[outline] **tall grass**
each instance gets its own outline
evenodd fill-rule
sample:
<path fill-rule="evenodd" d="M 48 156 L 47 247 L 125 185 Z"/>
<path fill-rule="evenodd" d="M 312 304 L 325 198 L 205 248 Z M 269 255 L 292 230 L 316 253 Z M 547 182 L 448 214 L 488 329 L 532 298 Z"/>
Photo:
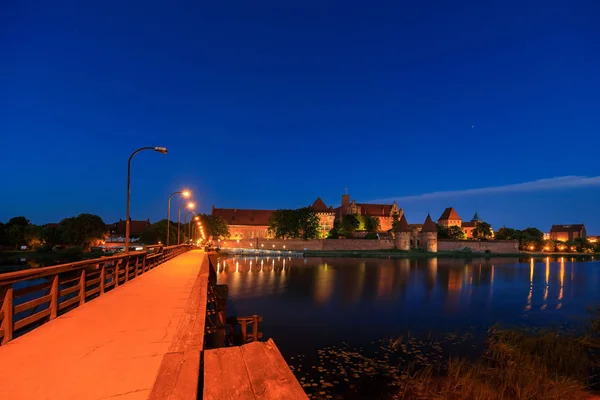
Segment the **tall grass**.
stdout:
<path fill-rule="evenodd" d="M 439 400 L 443 399 L 502 400 L 514 399 L 543 400 L 553 399 L 568 400 L 596 398 L 590 394 L 590 390 L 594 385 L 598 371 L 599 360 L 594 351 L 598 345 L 597 324 L 592 324 L 590 330 L 583 335 L 577 336 L 552 332 L 528 332 L 495 328 L 490 330 L 483 356 L 474 362 L 463 359 L 450 359 L 444 367 L 430 367 L 414 372 L 405 382 L 398 397 L 405 399 L 426 399 Z"/>

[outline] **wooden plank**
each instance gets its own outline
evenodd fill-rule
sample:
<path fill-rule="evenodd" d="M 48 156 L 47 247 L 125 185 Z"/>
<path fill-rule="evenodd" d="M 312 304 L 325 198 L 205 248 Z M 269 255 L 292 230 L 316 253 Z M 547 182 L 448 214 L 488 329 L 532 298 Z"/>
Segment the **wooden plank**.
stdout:
<path fill-rule="evenodd" d="M 68 288 L 64 289 L 59 292 L 59 297 L 62 297 L 70 294 L 76 292 L 78 292 L 80 289 L 79 285 L 75 285 Z"/>
<path fill-rule="evenodd" d="M 4 310 L 0 310 L 0 321 L 2 321 L 4 317 Z"/>
<path fill-rule="evenodd" d="M 191 293 L 184 308 L 184 312 L 180 320 L 174 337 L 169 348 L 169 352 L 182 352 L 190 350 L 195 350 L 202 351 L 204 342 L 204 333 L 206 314 L 207 292 L 208 279 L 207 274 L 207 267 L 205 264 L 206 257 L 204 257 L 200 270 L 193 285 Z"/>
<path fill-rule="evenodd" d="M 200 352 L 195 350 L 191 350 L 184 352 L 167 353 L 163 358 L 155 381 L 150 394 L 148 400 L 198 400 L 198 388 L 200 365 Z"/>
<path fill-rule="evenodd" d="M 59 311 L 60 311 L 70 306 L 79 302 L 79 297 L 74 297 L 70 299 L 62 302 L 59 305 Z"/>
<path fill-rule="evenodd" d="M 51 282 L 43 282 L 38 284 L 15 290 L 14 290 L 13 294 L 14 298 L 16 298 L 29 294 L 45 290 L 51 287 Z"/>
<path fill-rule="evenodd" d="M 26 318 L 24 318 L 14 323 L 14 330 L 17 330 L 32 323 L 40 320 L 50 315 L 50 309 L 46 309 L 42 311 L 41 311 Z"/>
<path fill-rule="evenodd" d="M 255 399 L 254 393 L 252 389 L 249 377 L 240 347 L 230 347 L 204 351 L 204 377 L 203 400 Z"/>
<path fill-rule="evenodd" d="M 49 294 L 38 298 L 15 306 L 14 309 L 14 314 L 17 314 L 35 307 L 45 303 L 49 303 L 51 300 L 52 296 Z"/>
<path fill-rule="evenodd" d="M 85 296 L 87 297 L 95 294 L 100 292 L 100 287 L 97 287 L 88 291 L 86 291 Z"/>
<path fill-rule="evenodd" d="M 244 360 L 254 394 L 256 399 L 286 399 L 291 400 L 308 398 L 271 338 L 266 342 L 255 342 L 244 345 L 240 347 Z"/>
<path fill-rule="evenodd" d="M 0 337 L 1 339 L 4 335 L 4 331 L 0 326 Z"/>
<path fill-rule="evenodd" d="M 99 276 L 98 278 L 94 279 L 87 280 L 86 283 L 86 287 L 89 287 L 99 283 L 101 279 Z"/>

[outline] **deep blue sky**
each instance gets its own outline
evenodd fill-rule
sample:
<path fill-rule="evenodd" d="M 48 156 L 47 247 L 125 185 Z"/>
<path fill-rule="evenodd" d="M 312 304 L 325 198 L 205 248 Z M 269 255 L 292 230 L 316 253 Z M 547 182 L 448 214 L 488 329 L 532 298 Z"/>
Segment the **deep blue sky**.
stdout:
<path fill-rule="evenodd" d="M 24 214 L 35 223 L 53 222 L 81 212 L 99 213 L 108 223 L 125 216 L 126 160 L 133 149 L 150 145 L 168 146 L 169 155 L 143 151 L 134 159 L 132 177 L 132 218 L 156 220 L 166 217 L 166 199 L 171 192 L 185 186 L 194 190 L 201 211 L 210 212 L 210 206 L 248 208 L 291 208 L 310 204 L 318 196 L 336 207 L 345 188 L 359 201 L 507 185 L 569 175 L 599 177 L 600 82 L 600 3 L 595 0 L 565 1 L 414 1 L 410 2 L 246 1 L 49 1 L 6 0 L 0 7 L 0 117 L 2 188 L 0 220 Z M 436 219 L 446 206 L 455 206 L 463 218 L 471 217 L 476 208 L 492 225 L 537 226 L 547 231 L 552 223 L 587 223 L 589 233 L 600 234 L 599 182 L 575 187 L 507 193 L 452 195 L 400 202 L 411 222 L 420 222 L 429 211 Z"/>

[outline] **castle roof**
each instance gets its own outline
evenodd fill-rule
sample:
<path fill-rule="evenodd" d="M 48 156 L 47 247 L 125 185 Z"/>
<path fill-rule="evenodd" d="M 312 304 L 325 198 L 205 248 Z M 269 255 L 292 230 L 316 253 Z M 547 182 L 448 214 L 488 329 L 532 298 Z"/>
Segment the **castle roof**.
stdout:
<path fill-rule="evenodd" d="M 360 215 L 377 216 L 390 216 L 393 205 L 391 204 L 372 204 L 360 203 L 356 205 L 360 207 Z"/>
<path fill-rule="evenodd" d="M 556 232 L 579 232 L 585 229 L 585 225 L 583 224 L 574 224 L 570 225 L 553 225 L 550 231 L 551 232 L 555 233 Z"/>
<path fill-rule="evenodd" d="M 437 232 L 437 228 L 435 224 L 432 220 L 429 214 L 428 214 L 426 219 L 421 230 L 421 232 Z"/>
<path fill-rule="evenodd" d="M 445 220 L 461 220 L 457 213 L 454 209 L 453 207 L 450 207 L 445 209 L 443 213 L 438 220 L 438 221 Z"/>
<path fill-rule="evenodd" d="M 407 222 L 406 218 L 404 214 L 403 213 L 398 223 L 396 230 L 398 232 L 411 232 L 411 228 Z"/>
<path fill-rule="evenodd" d="M 480 222 L 482 221 L 478 215 L 478 214 L 476 211 L 473 218 L 471 221 L 474 222 Z"/>
<path fill-rule="evenodd" d="M 213 216 L 219 216 L 224 218 L 228 225 L 269 226 L 269 220 L 275 210 L 236 209 L 218 208 L 213 208 L 212 213 Z"/>
<path fill-rule="evenodd" d="M 318 197 L 310 208 L 315 212 L 330 212 L 333 210 L 330 210 L 331 207 L 328 208 L 321 198 L 319 197 Z"/>

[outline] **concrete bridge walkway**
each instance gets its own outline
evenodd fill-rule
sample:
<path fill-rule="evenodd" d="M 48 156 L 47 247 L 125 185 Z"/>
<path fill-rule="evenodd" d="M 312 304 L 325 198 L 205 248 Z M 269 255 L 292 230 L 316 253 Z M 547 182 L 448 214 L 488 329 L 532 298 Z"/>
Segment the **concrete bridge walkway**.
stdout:
<path fill-rule="evenodd" d="M 197 249 L 181 255 L 121 286 L 67 313 L 0 347 L 0 399 L 23 400 L 41 399 L 78 400 L 100 400 L 104 399 L 125 400 L 147 399 L 158 373 L 163 357 L 169 350 L 170 345 L 184 316 L 184 310 L 196 281 L 201 275 L 201 267 L 206 268 L 206 255 Z"/>

